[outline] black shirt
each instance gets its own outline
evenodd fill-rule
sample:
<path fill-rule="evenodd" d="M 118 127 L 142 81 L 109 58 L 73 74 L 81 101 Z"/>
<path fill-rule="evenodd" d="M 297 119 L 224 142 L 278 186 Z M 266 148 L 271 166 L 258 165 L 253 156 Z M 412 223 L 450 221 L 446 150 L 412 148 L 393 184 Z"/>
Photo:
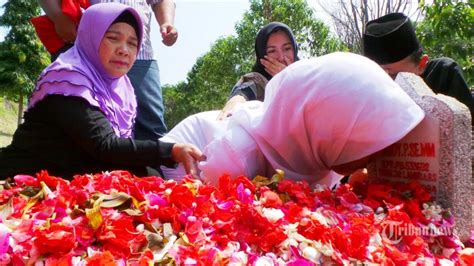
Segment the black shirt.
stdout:
<path fill-rule="evenodd" d="M 453 97 L 468 107 L 471 113 L 471 118 L 474 113 L 474 100 L 466 81 L 463 76 L 462 71 L 458 64 L 453 60 L 449 58 L 437 58 L 429 61 L 425 70 L 421 76 L 425 82 L 435 93 L 439 93 Z"/>
<path fill-rule="evenodd" d="M 24 122 L 17 129 L 9 146 L 0 150 L 0 178 L 12 177 L 17 174 L 28 174 L 33 175 L 41 170 L 47 170 L 49 174 L 65 178 L 70 178 L 75 174 L 94 173 L 109 170 L 128 170 L 137 175 L 142 175 L 146 174 L 145 166 L 152 166 L 165 165 L 171 167 L 176 164 L 171 157 L 172 144 L 151 140 L 137 140 L 117 137 L 107 118 L 100 110 L 79 97 L 68 97 L 60 95 L 49 95 L 24 114 Z"/>

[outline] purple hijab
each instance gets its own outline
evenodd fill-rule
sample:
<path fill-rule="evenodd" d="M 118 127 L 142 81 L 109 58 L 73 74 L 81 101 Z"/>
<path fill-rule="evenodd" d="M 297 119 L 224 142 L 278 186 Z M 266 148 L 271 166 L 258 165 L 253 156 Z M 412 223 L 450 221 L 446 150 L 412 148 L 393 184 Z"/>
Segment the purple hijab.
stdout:
<path fill-rule="evenodd" d="M 46 96 L 51 94 L 80 97 L 88 101 L 91 105 L 99 108 L 105 115 L 110 122 L 117 136 L 126 138 L 131 136 L 136 113 L 136 100 L 133 88 L 127 75 L 117 78 L 108 74 L 100 61 L 99 52 L 100 44 L 107 30 L 112 24 L 123 12 L 128 11 L 136 18 L 139 29 L 138 38 L 140 47 L 142 39 L 142 22 L 137 12 L 132 8 L 122 4 L 114 3 L 92 5 L 85 11 L 79 24 L 77 38 L 73 47 L 63 54 L 43 71 L 29 100 L 28 109 L 33 107 Z"/>

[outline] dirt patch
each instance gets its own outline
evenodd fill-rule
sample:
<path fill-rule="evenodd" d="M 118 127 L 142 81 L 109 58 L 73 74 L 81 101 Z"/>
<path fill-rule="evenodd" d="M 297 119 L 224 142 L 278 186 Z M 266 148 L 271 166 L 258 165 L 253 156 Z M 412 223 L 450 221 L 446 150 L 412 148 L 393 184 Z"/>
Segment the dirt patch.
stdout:
<path fill-rule="evenodd" d="M 15 110 L 15 106 L 14 103 L 8 100 L 4 99 L 3 102 L 3 103 L 5 110 Z"/>

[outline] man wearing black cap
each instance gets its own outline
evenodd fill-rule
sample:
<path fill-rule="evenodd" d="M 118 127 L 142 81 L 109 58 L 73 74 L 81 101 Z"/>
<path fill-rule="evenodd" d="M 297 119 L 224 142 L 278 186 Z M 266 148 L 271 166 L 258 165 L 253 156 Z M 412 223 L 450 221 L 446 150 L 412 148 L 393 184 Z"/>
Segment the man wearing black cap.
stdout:
<path fill-rule="evenodd" d="M 440 58 L 429 60 L 428 55 L 424 54 L 421 46 L 416 36 L 414 28 L 409 18 L 402 13 L 392 13 L 368 22 L 366 26 L 366 30 L 363 36 L 363 51 L 364 55 L 376 62 L 394 79 L 399 72 L 410 72 L 419 75 L 434 92 L 444 94 L 455 98 L 466 105 L 471 110 L 471 117 L 474 113 L 474 101 L 467 84 L 464 78 L 460 67 L 455 61 L 449 58 Z"/>

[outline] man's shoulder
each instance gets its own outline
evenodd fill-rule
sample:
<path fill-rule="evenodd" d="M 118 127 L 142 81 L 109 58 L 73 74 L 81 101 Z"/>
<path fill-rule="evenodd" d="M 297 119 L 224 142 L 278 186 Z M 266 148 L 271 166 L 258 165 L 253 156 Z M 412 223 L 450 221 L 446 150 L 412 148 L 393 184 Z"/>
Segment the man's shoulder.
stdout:
<path fill-rule="evenodd" d="M 427 64 L 424 72 L 422 75 L 423 78 L 427 78 L 427 77 L 431 76 L 431 78 L 435 78 L 432 76 L 437 76 L 442 74 L 457 75 L 463 76 L 461 68 L 457 62 L 451 58 L 447 57 L 439 57 L 441 58 L 437 58 L 429 60 Z"/>
<path fill-rule="evenodd" d="M 432 59 L 428 61 L 427 66 L 428 68 L 432 67 L 441 68 L 452 68 L 458 66 L 457 62 L 453 59 L 448 57 L 442 57 L 438 58 Z"/>
<path fill-rule="evenodd" d="M 468 90 L 468 86 L 464 78 L 461 67 L 457 63 L 456 61 L 450 58 L 446 57 L 440 57 L 429 61 L 424 71 L 421 76 L 425 81 L 429 87 L 433 89 L 437 93 L 442 93 L 451 96 L 448 91 L 463 91 Z"/>

